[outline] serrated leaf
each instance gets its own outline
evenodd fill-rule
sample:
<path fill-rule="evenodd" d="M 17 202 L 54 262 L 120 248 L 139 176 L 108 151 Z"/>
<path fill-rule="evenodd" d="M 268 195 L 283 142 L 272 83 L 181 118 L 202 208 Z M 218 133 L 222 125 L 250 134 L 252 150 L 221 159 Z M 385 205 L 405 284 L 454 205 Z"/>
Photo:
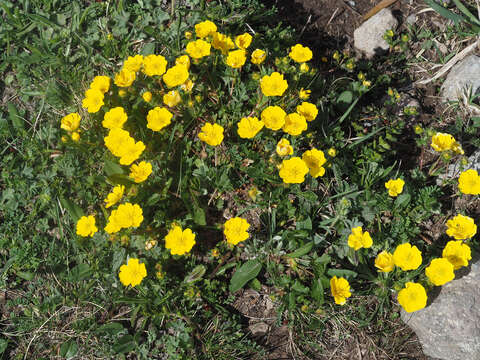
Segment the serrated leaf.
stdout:
<path fill-rule="evenodd" d="M 411 198 L 410 194 L 404 193 L 406 194 L 400 194 L 396 199 L 394 205 L 397 208 L 403 207 L 407 206 L 410 201 Z"/>
<path fill-rule="evenodd" d="M 302 246 L 293 252 L 289 254 L 286 255 L 287 257 L 292 258 L 297 258 L 307 254 L 310 252 L 313 246 L 313 241 L 311 241 Z"/>
<path fill-rule="evenodd" d="M 249 281 L 257 277 L 261 270 L 262 266 L 259 260 L 249 260 L 240 267 L 234 274 L 231 279 L 230 283 L 229 290 L 233 293 L 240 289 Z"/>

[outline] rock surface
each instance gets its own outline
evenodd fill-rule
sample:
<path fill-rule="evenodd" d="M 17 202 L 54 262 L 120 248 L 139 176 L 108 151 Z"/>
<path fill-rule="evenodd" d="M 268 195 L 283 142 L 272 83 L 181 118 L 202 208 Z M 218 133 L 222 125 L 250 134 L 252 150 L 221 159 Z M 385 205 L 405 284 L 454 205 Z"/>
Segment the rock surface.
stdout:
<path fill-rule="evenodd" d="M 469 273 L 443 286 L 438 296 L 433 300 L 432 304 L 423 309 L 413 313 L 407 313 L 402 310 L 401 317 L 416 333 L 422 345 L 425 354 L 435 358 L 449 360 L 480 360 L 480 286 L 480 262 L 472 265 Z M 455 273 L 458 278 L 460 272 L 467 272 L 468 268 L 462 268 Z"/>
<path fill-rule="evenodd" d="M 478 92 L 480 87 L 480 57 L 474 55 L 470 55 L 455 65 L 451 70 L 441 88 L 441 96 L 444 101 L 454 101 L 460 99 L 464 93 L 468 92 L 471 87 L 471 93 L 474 94 Z"/>
<path fill-rule="evenodd" d="M 394 30 L 398 24 L 397 20 L 389 9 L 382 9 L 382 10 L 363 23 L 361 26 L 354 31 L 354 45 L 356 49 L 364 53 L 368 59 L 376 55 L 378 55 L 389 50 L 389 46 L 386 40 L 383 39 L 385 32 L 390 29 Z"/>

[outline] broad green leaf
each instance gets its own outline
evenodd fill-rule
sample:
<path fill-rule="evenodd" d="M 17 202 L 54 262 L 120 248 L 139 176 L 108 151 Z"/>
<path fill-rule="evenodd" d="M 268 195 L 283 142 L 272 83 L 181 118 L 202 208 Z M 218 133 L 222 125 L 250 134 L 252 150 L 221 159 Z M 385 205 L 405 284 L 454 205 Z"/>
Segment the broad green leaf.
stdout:
<path fill-rule="evenodd" d="M 110 335 L 111 336 L 117 335 L 118 334 L 124 330 L 124 328 L 122 324 L 115 322 L 111 322 L 113 323 L 108 323 L 103 325 L 96 329 L 97 334 L 98 333 L 105 333 Z"/>
<path fill-rule="evenodd" d="M 461 22 L 465 20 L 462 16 L 456 14 L 449 10 L 445 8 L 441 5 L 437 3 L 433 0 L 425 0 L 426 3 L 433 9 L 442 16 L 451 20 L 457 25 Z"/>
<path fill-rule="evenodd" d="M 79 219 L 84 215 L 83 210 L 71 201 L 70 200 L 63 197 L 59 198 L 61 205 L 66 209 L 74 223 L 78 222 Z"/>
<path fill-rule="evenodd" d="M 249 281 L 255 278 L 260 272 L 262 265 L 259 260 L 255 259 L 256 260 L 249 260 L 240 267 L 234 274 L 231 279 L 230 283 L 229 290 L 233 293 L 240 289 Z"/>
<path fill-rule="evenodd" d="M 4 353 L 8 346 L 8 341 L 4 339 L 0 339 L 0 355 Z"/>
<path fill-rule="evenodd" d="M 329 275 L 331 277 L 335 276 L 340 277 L 351 278 L 355 278 L 358 274 L 355 272 L 350 270 L 342 269 L 330 269 L 328 270 L 327 271 L 327 275 Z"/>
<path fill-rule="evenodd" d="M 125 248 L 121 247 L 121 248 L 115 250 L 113 255 L 112 266 L 112 272 L 116 273 L 120 267 L 123 263 L 126 255 L 126 251 Z"/>
<path fill-rule="evenodd" d="M 288 257 L 293 258 L 298 258 L 309 253 L 311 250 L 313 246 L 313 241 L 307 243 L 293 252 L 289 254 L 285 255 Z"/>
<path fill-rule="evenodd" d="M 104 168 L 105 172 L 109 177 L 118 174 L 124 174 L 124 171 L 122 167 L 118 164 L 114 162 L 107 159 L 104 162 Z"/>
<path fill-rule="evenodd" d="M 69 280 L 72 282 L 78 282 L 86 279 L 91 276 L 92 272 L 88 264 L 86 264 L 82 263 L 75 266 L 70 272 L 69 276 Z"/>
<path fill-rule="evenodd" d="M 312 286 L 311 295 L 313 299 L 315 299 L 321 306 L 324 302 L 324 288 L 320 279 L 315 279 Z"/>
<path fill-rule="evenodd" d="M 206 269 L 204 265 L 198 265 L 185 277 L 184 282 L 187 283 L 192 283 L 202 279 L 202 278 L 206 271 Z"/>
<path fill-rule="evenodd" d="M 71 359 L 72 358 L 77 354 L 78 350 L 78 346 L 75 340 L 71 339 L 62 344 L 60 348 L 60 356 L 67 359 Z"/>
<path fill-rule="evenodd" d="M 136 348 L 136 344 L 132 335 L 123 335 L 113 346 L 113 350 L 117 353 L 127 353 L 132 351 Z"/>
<path fill-rule="evenodd" d="M 407 206 L 410 201 L 411 197 L 410 194 L 404 193 L 406 194 L 401 194 L 395 199 L 395 203 L 394 204 L 395 208 L 399 208 Z"/>
<path fill-rule="evenodd" d="M 309 288 L 300 283 L 298 280 L 295 280 L 294 284 L 292 285 L 291 289 L 297 292 L 299 292 L 305 294 L 309 292 Z"/>
<path fill-rule="evenodd" d="M 29 272 L 17 271 L 16 274 L 19 277 L 25 279 L 23 280 L 31 281 L 33 279 L 34 275 L 33 273 Z"/>
<path fill-rule="evenodd" d="M 19 116 L 17 109 L 12 103 L 8 103 L 7 108 L 8 108 L 9 118 L 11 120 L 13 127 L 17 130 L 23 130 L 24 128 L 24 123 L 23 119 Z"/>
<path fill-rule="evenodd" d="M 206 225 L 206 219 L 205 212 L 201 207 L 194 203 L 193 210 L 193 219 L 195 223 L 202 226 Z"/>

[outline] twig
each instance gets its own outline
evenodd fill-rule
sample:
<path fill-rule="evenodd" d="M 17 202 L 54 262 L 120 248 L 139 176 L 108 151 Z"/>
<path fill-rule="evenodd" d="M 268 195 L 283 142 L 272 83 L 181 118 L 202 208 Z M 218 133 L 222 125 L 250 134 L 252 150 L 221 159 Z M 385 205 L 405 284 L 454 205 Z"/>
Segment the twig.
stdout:
<path fill-rule="evenodd" d="M 431 82 L 439 78 L 449 71 L 451 67 L 453 67 L 457 62 L 461 60 L 465 57 L 479 45 L 479 40 L 477 40 L 477 41 L 473 43 L 461 51 L 461 52 L 456 55 L 441 68 L 432 78 L 416 82 L 416 84 L 426 84 Z"/>
<path fill-rule="evenodd" d="M 362 18 L 362 22 L 366 21 L 367 20 L 383 9 L 395 3 L 398 0 L 384 0 L 374 7 Z"/>

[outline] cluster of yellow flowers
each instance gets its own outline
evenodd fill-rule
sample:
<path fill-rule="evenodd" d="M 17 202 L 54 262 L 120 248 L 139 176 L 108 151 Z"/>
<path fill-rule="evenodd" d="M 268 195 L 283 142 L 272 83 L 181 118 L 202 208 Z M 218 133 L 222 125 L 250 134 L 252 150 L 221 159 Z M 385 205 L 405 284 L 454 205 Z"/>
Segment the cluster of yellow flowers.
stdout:
<path fill-rule="evenodd" d="M 452 151 L 458 154 L 465 154 L 461 146 L 455 139 L 452 135 L 445 133 L 437 133 L 432 136 L 431 146 L 435 151 L 439 152 Z"/>

